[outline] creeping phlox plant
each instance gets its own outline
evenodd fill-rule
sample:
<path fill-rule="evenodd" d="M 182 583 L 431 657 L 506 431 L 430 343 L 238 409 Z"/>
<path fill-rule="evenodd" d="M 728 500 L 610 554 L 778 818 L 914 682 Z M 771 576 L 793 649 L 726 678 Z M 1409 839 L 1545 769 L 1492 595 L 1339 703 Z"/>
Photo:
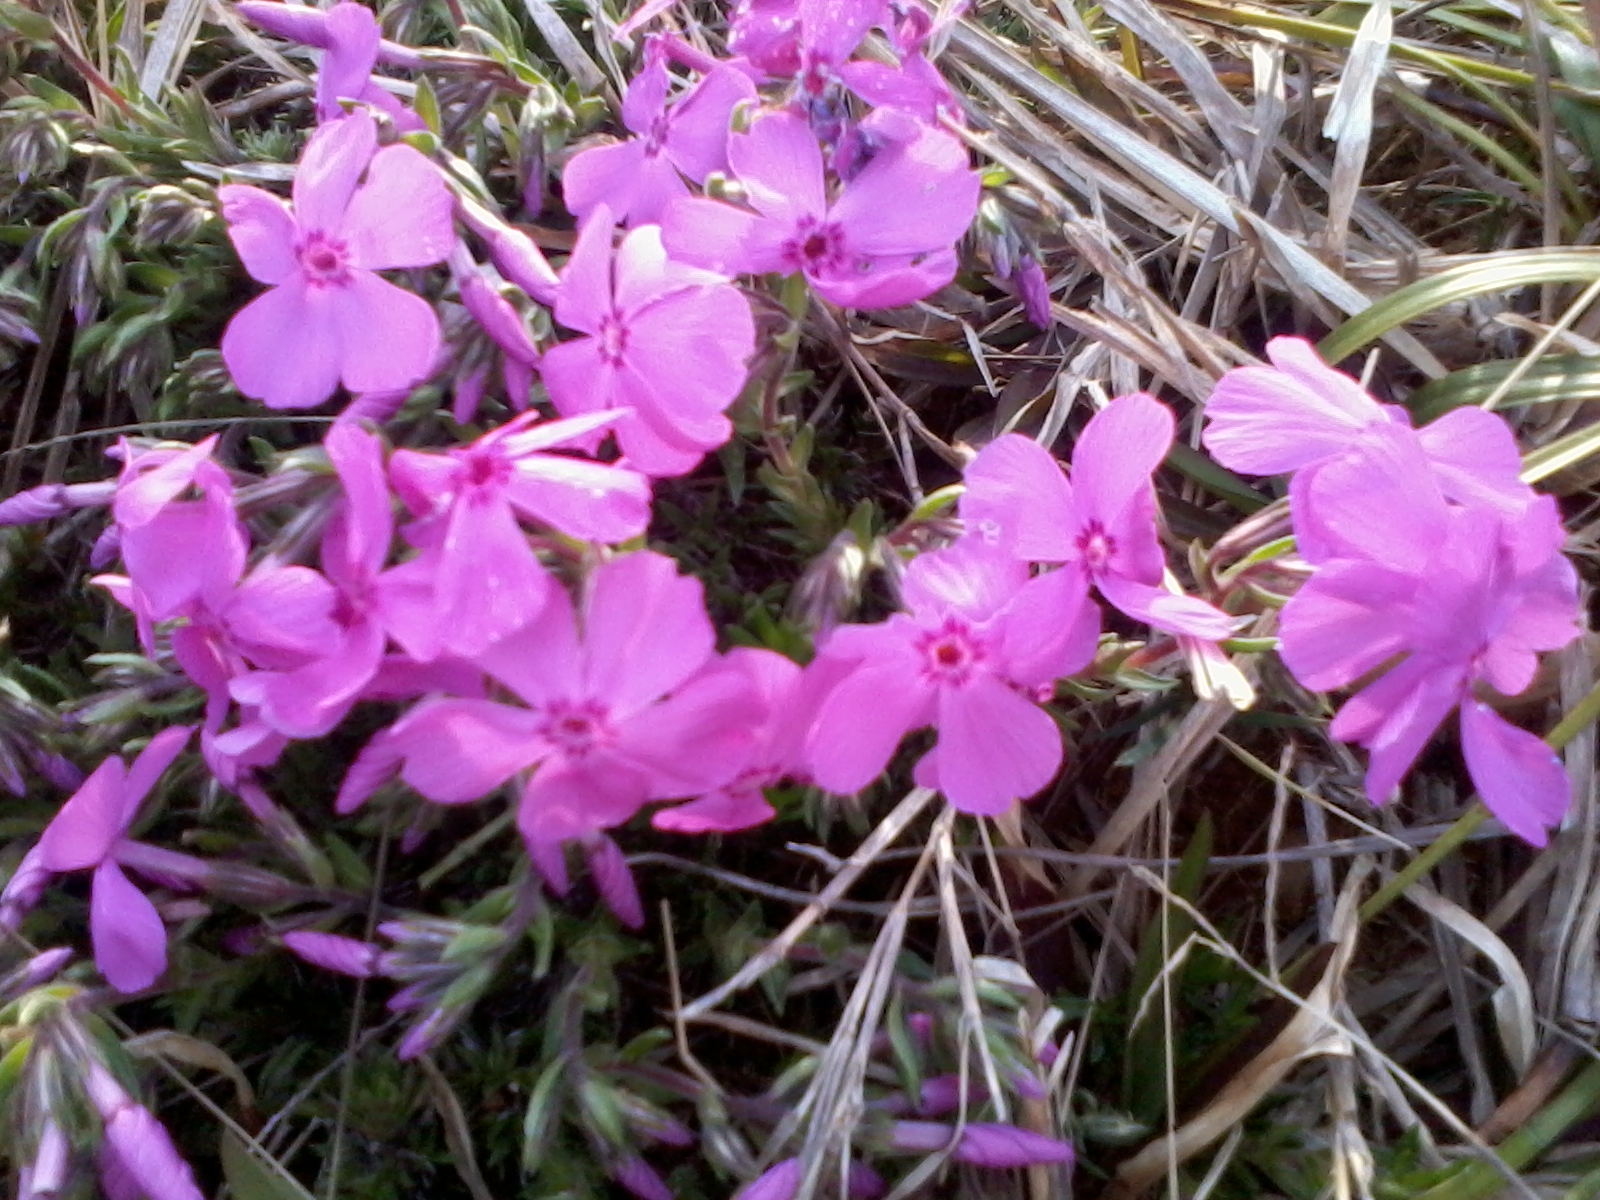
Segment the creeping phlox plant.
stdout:
<path fill-rule="evenodd" d="M 372 80 L 374 64 L 416 65 L 359 4 L 316 10 L 245 0 L 236 9 L 260 28 L 322 51 L 316 113 L 287 197 L 253 185 L 219 186 L 216 199 L 243 271 L 264 287 L 228 323 L 220 352 L 239 392 L 277 410 L 350 400 L 321 443 L 262 480 L 233 469 L 216 435 L 193 445 L 123 439 L 115 483 L 40 487 L 0 502 L 0 523 L 20 524 L 106 506 L 97 583 L 132 616 L 145 655 L 198 688 L 195 723 L 158 730 L 130 764 L 112 755 L 79 784 L 68 763 L 33 764 L 72 793 L 4 889 L 0 918 L 15 930 L 58 876 L 90 871 L 89 926 L 96 967 L 118 993 L 157 988 L 168 965 L 165 921 L 139 883 L 261 907 L 296 903 L 306 891 L 278 874 L 149 845 L 132 834 L 151 789 L 190 747 L 281 850 L 316 874 L 315 853 L 273 793 L 272 769 L 290 742 L 328 737 L 367 701 L 404 707 L 355 754 L 336 796 L 340 815 L 399 785 L 437 806 L 511 802 L 532 873 L 470 918 L 397 917 L 378 925 L 382 945 L 323 929 L 348 913 L 308 910 L 272 927 L 289 951 L 332 972 L 402 983 L 390 1006 L 412 1020 L 398 1053 L 418 1056 L 448 1037 L 478 993 L 457 983 L 492 972 L 550 894 L 566 894 L 575 853 L 620 921 L 638 927 L 646 908 L 613 832 L 647 812 L 655 829 L 682 834 L 743 831 L 775 816 L 764 790 L 786 781 L 850 795 L 878 779 L 910 733 L 934 730 L 912 772 L 962 814 L 1000 816 L 1051 784 L 1067 752 L 1053 707 L 1062 680 L 1103 671 L 1103 604 L 1243 707 L 1251 692 L 1225 646 L 1261 613 L 1259 590 L 1215 587 L 1209 599 L 1183 593 L 1168 562 L 1153 477 L 1176 438 L 1177 415 L 1146 393 L 1112 399 L 1079 432 L 1066 469 L 1048 447 L 1015 432 L 987 444 L 966 465 L 957 515 L 916 539 L 922 552 L 889 564 L 898 609 L 883 621 L 824 626 L 804 665 L 767 648 L 720 649 L 701 583 L 646 545 L 654 481 L 688 474 L 733 436 L 729 413 L 769 351 L 757 329 L 804 285 L 818 302 L 843 308 L 907 306 L 953 280 L 981 192 L 955 99 L 928 55 L 941 30 L 915 0 L 749 0 L 733 11 L 727 61 L 667 34 L 649 39 L 621 109 L 626 138 L 573 155 L 563 173 L 577 238 L 559 271 L 430 141 L 423 121 Z M 1539 846 L 1567 808 L 1568 780 L 1550 747 L 1498 715 L 1487 697 L 1528 689 L 1539 658 L 1578 633 L 1577 587 L 1554 502 L 1520 483 L 1518 449 L 1500 417 L 1464 410 L 1419 430 L 1294 338 L 1270 344 L 1271 363 L 1227 373 L 1203 413 L 1203 444 L 1226 468 L 1285 476 L 1302 583 L 1279 614 L 1282 661 L 1312 691 L 1350 689 L 1330 733 L 1369 749 L 1368 796 L 1387 803 L 1445 715 L 1459 709 L 1465 762 L 1486 803 L 1510 831 Z M 25 1195 L 54 1195 L 95 1157 L 109 1194 L 172 1200 L 200 1195 L 160 1125 L 135 1101 L 73 986 L 48 984 L 66 952 L 49 951 L 6 982 L 29 1076 L 57 1082 L 27 1090 L 99 1114 L 97 1157 L 45 1107 L 12 1115 Z M 938 1151 L 990 1168 L 1071 1162 L 1067 1142 L 977 1115 L 987 1098 L 978 1083 L 940 1074 L 879 1098 L 856 1140 L 873 1162 Z M 434 299 L 407 287 L 436 266 L 498 357 L 457 373 Z M 452 378 L 455 421 L 491 427 L 464 444 L 426 444 L 397 414 L 418 387 Z M 609 1171 L 639 1197 L 670 1194 L 636 1149 L 603 1147 Z M 801 1183 L 799 1158 L 750 1174 L 749 1200 L 787 1198 Z M 693 1141 L 675 1117 L 639 1108 L 630 1125 L 666 1145 Z M 1034 320 L 1050 311 L 1036 264 L 1021 258 L 1011 272 Z M 1040 1045 L 1007 1084 L 1026 1098 L 1055 1047 Z M 876 1168 L 858 1162 L 849 1179 L 860 1196 L 884 1189 Z M 882 36 L 874 58 L 855 57 L 871 30 Z M 918 1035 L 931 1047 L 943 1036 L 924 1014 Z"/>

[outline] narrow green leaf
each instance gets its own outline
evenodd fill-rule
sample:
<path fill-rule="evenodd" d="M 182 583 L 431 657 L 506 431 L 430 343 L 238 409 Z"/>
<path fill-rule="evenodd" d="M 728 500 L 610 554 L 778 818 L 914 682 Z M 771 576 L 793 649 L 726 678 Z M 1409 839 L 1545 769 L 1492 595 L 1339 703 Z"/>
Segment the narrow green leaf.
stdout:
<path fill-rule="evenodd" d="M 261 1152 L 252 1148 L 231 1129 L 223 1127 L 220 1154 L 224 1176 L 235 1200 L 314 1200 L 312 1194 L 295 1180 L 281 1165 L 266 1159 Z"/>

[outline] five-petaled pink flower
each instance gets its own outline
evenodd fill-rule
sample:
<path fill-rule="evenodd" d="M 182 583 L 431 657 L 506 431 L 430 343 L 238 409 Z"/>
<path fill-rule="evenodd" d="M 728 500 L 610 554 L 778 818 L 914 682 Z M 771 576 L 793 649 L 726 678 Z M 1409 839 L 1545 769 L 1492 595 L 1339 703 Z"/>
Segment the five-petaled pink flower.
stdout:
<path fill-rule="evenodd" d="M 821 147 L 805 119 L 788 112 L 766 112 L 754 119 L 748 132 L 730 137 L 729 162 L 754 212 L 710 199 L 688 198 L 670 204 L 662 221 L 665 244 L 674 257 L 731 274 L 802 273 L 819 295 L 842 307 L 879 308 L 910 304 L 950 282 L 959 264 L 953 247 L 975 216 L 981 186 L 964 145 L 950 133 L 913 121 L 907 114 L 883 108 L 862 123 L 862 129 L 884 132 L 881 148 L 830 200 Z"/>
<path fill-rule="evenodd" d="M 517 820 L 533 860 L 558 890 L 565 882 L 558 849 L 566 841 L 593 842 L 592 835 L 628 821 L 646 802 L 704 795 L 734 778 L 749 760 L 752 728 L 764 715 L 760 697 L 744 672 L 731 668 L 707 671 L 715 641 L 699 581 L 678 574 L 672 559 L 644 550 L 602 564 L 585 586 L 581 608 L 556 589 L 535 623 L 496 644 L 480 664 L 525 704 L 523 708 L 485 700 L 441 699 L 423 703 L 371 741 L 353 765 L 337 804 L 347 813 L 394 771 L 422 796 L 441 804 L 461 804 L 479 799 L 528 767 L 539 766 L 522 791 Z"/>
<path fill-rule="evenodd" d="M 1098 613 L 1082 591 L 1064 587 L 1060 571 L 1030 579 L 1026 565 L 970 536 L 949 549 L 922 554 L 909 566 L 901 589 L 907 610 L 877 625 L 845 625 L 832 632 L 809 670 L 846 670 L 822 702 L 809 744 L 810 775 L 819 785 L 841 793 L 856 793 L 882 772 L 905 733 L 931 724 L 938 728 L 939 742 L 916 766 L 917 782 L 940 789 L 955 808 L 978 814 L 998 814 L 1036 793 L 1053 778 L 1062 760 L 1061 732 L 1037 702 L 1055 680 L 1084 666 L 1092 656 L 1098 635 Z"/>
<path fill-rule="evenodd" d="M 454 242 L 451 196 L 436 168 L 411 146 L 395 145 L 378 150 L 376 126 L 369 114 L 359 111 L 319 128 L 310 138 L 295 175 L 292 207 L 255 186 L 229 185 L 218 190 L 234 247 L 253 278 L 274 286 L 235 315 L 222 337 L 222 355 L 240 391 L 275 408 L 306 408 L 324 402 L 341 382 L 351 392 L 381 392 L 409 387 L 431 371 L 439 344 L 439 321 L 427 301 L 377 276 L 379 270 L 428 266 L 446 259 Z"/>
<path fill-rule="evenodd" d="M 1089 421 L 1074 447 L 1070 482 L 1047 451 L 1028 438 L 1009 433 L 987 446 L 966 468 L 961 513 L 968 527 L 1028 562 L 1063 564 L 1060 570 L 1073 580 L 1072 589 L 1086 593 L 1092 583 L 1114 607 L 1144 623 L 1172 633 L 1213 640 L 1229 637 L 1236 621 L 1201 599 L 1171 593 L 1162 587 L 1165 562 L 1156 526 L 1156 500 L 1151 476 L 1172 445 L 1175 421 L 1169 409 L 1152 397 L 1141 393 L 1114 401 Z"/>
<path fill-rule="evenodd" d="M 655 50 L 629 86 L 622 109 L 624 125 L 637 136 L 621 143 L 587 149 L 570 159 L 562 175 L 563 196 L 568 209 L 583 222 L 603 203 L 624 223 L 632 226 L 658 222 L 667 202 L 690 194 L 683 177 L 702 184 L 713 171 L 726 170 L 730 116 L 739 101 L 755 99 L 755 88 L 747 76 L 730 66 L 717 66 L 676 103 L 668 105 L 671 77 L 664 54 Z"/>
<path fill-rule="evenodd" d="M 754 350 L 754 323 L 747 300 L 725 278 L 669 259 L 663 249 L 659 227 L 646 226 L 630 231 L 612 254 L 614 227 L 609 209 L 600 204 L 582 230 L 573 254 L 564 270 L 553 312 L 560 324 L 589 335 L 561 343 L 545 353 L 541 372 L 553 404 L 565 416 L 622 409 L 615 426 L 616 439 L 630 466 L 656 477 L 684 474 L 731 436 L 731 425 L 724 413 L 744 388 L 747 362 Z"/>

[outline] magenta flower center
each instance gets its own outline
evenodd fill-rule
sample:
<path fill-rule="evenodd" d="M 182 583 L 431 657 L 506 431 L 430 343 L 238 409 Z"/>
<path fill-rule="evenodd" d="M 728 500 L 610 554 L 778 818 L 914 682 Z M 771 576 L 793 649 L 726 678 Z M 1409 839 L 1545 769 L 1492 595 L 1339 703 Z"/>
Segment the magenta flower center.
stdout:
<path fill-rule="evenodd" d="M 1106 533 L 1102 525 L 1097 521 L 1091 521 L 1080 534 L 1077 541 L 1079 551 L 1086 568 L 1091 574 L 1103 572 L 1117 549 L 1116 541 Z"/>
<path fill-rule="evenodd" d="M 546 719 L 538 731 L 539 735 L 555 746 L 569 759 L 580 759 L 597 750 L 611 745 L 615 739 L 615 732 L 611 726 L 607 709 L 596 701 L 555 701 L 545 709 Z"/>
<path fill-rule="evenodd" d="M 963 620 L 948 617 L 937 629 L 925 632 L 916 639 L 915 648 L 923 657 L 922 674 L 926 681 L 937 686 L 964 686 L 987 657 L 986 647 Z"/>
<path fill-rule="evenodd" d="M 819 221 L 811 217 L 800 219 L 795 235 L 783 247 L 784 258 L 796 269 L 810 274 L 836 272 L 847 258 L 843 230 L 835 223 Z"/>
<path fill-rule="evenodd" d="M 344 283 L 348 279 L 349 256 L 347 246 L 319 231 L 310 231 L 297 249 L 297 257 L 308 282 L 314 287 L 337 285 Z"/>
<path fill-rule="evenodd" d="M 499 445 L 473 447 L 458 455 L 464 469 L 462 479 L 463 488 L 469 493 L 485 494 L 503 487 L 510 479 L 512 472 L 512 463 Z"/>
<path fill-rule="evenodd" d="M 613 366 L 621 366 L 629 342 L 627 330 L 620 316 L 614 312 L 603 318 L 596 338 L 602 360 Z"/>

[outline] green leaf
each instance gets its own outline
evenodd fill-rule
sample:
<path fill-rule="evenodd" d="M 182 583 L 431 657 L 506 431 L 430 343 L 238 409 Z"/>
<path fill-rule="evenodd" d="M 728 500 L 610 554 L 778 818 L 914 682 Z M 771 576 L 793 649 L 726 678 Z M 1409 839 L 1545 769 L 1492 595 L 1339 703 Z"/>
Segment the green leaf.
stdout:
<path fill-rule="evenodd" d="M 312 1194 L 300 1184 L 279 1164 L 248 1144 L 229 1127 L 222 1130 L 220 1157 L 224 1176 L 236 1200 L 314 1200 Z"/>
<path fill-rule="evenodd" d="M 1565 247 L 1552 249 L 1532 249 L 1487 256 L 1402 287 L 1339 326 L 1319 343 L 1318 352 L 1329 363 L 1338 363 L 1393 330 L 1432 311 L 1480 295 L 1548 283 L 1591 283 L 1600 277 L 1600 247 Z"/>
<path fill-rule="evenodd" d="M 1497 401 L 1497 409 L 1558 401 L 1600 399 L 1600 358 L 1559 354 L 1543 358 L 1528 366 L 1521 376 Z M 1481 362 L 1420 386 L 1406 401 L 1417 421 L 1426 423 L 1457 407 L 1478 406 L 1498 390 L 1502 382 L 1522 365 L 1522 359 Z"/>
<path fill-rule="evenodd" d="M 54 26 L 49 18 L 22 5 L 5 0 L 0 0 L 0 27 L 6 28 L 24 38 L 39 42 L 52 42 L 54 38 Z"/>

